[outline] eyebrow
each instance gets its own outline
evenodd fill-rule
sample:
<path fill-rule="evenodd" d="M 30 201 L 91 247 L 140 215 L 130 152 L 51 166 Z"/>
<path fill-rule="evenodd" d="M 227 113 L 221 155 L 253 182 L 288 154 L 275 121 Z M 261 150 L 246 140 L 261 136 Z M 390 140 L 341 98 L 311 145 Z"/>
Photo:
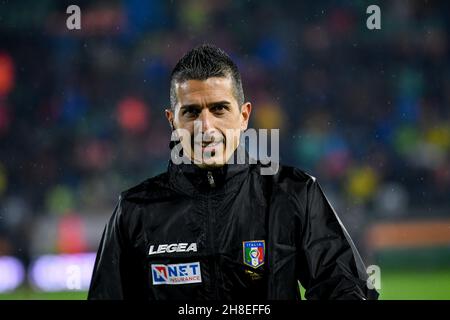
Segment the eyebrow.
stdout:
<path fill-rule="evenodd" d="M 224 100 L 222 101 L 214 102 L 207 104 L 207 107 L 210 108 L 222 105 L 226 105 L 229 106 L 232 104 L 228 101 Z M 180 111 L 186 109 L 192 108 L 196 109 L 200 109 L 202 108 L 201 105 L 197 104 L 193 103 L 195 104 L 189 104 L 181 106 Z"/>

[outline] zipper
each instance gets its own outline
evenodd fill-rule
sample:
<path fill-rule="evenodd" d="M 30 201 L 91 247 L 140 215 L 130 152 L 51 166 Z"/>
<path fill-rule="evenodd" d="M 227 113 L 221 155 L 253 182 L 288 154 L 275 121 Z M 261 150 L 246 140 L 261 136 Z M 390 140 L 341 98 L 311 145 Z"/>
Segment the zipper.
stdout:
<path fill-rule="evenodd" d="M 214 187 L 213 188 L 216 186 L 215 183 L 214 178 L 211 171 L 208 171 L 207 174 L 208 184 L 209 182 L 210 187 Z"/>
<path fill-rule="evenodd" d="M 215 232 L 214 230 L 215 222 L 215 218 L 213 210 L 211 210 L 211 202 L 210 195 L 212 191 L 208 190 L 207 195 L 207 211 L 209 226 L 209 239 L 212 258 L 211 271 L 211 282 L 213 291 L 215 295 L 215 300 L 219 300 L 219 292 L 217 283 L 218 275 L 216 264 L 216 254 L 214 236 Z M 207 171 L 207 176 L 208 182 L 211 188 L 213 188 L 216 186 L 215 183 L 214 178 L 211 171 Z"/>

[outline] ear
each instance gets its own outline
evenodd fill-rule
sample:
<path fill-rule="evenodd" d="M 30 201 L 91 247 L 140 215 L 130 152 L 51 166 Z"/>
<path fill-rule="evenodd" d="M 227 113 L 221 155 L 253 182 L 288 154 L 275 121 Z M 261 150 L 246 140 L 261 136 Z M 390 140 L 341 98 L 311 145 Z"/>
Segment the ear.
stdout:
<path fill-rule="evenodd" d="M 171 108 L 169 106 L 166 110 L 165 108 L 165 115 L 173 131 L 175 129 L 174 126 L 173 122 L 174 118 L 174 114 Z"/>
<path fill-rule="evenodd" d="M 243 104 L 241 108 L 241 130 L 244 131 L 247 129 L 250 116 L 252 108 L 252 106 L 250 102 L 247 102 Z"/>

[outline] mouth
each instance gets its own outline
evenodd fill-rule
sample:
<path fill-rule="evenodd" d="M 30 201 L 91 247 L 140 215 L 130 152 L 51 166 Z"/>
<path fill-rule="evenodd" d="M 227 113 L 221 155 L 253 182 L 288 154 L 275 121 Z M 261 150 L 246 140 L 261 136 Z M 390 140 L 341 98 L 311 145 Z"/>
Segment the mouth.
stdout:
<path fill-rule="evenodd" d="M 205 141 L 203 142 L 202 143 L 202 148 L 211 148 L 219 145 L 222 144 L 222 141 L 207 142 Z"/>
<path fill-rule="evenodd" d="M 193 154 L 200 151 L 200 154 L 193 156 L 197 158 L 202 157 L 210 158 L 217 156 L 222 153 L 225 149 L 226 141 L 225 137 L 218 134 L 210 134 L 208 135 L 204 135 L 201 140 L 191 139 L 191 146 Z"/>
<path fill-rule="evenodd" d="M 223 143 L 223 141 L 216 141 L 212 142 L 202 142 L 201 147 L 203 154 L 204 152 L 208 152 L 210 151 L 215 152 Z"/>

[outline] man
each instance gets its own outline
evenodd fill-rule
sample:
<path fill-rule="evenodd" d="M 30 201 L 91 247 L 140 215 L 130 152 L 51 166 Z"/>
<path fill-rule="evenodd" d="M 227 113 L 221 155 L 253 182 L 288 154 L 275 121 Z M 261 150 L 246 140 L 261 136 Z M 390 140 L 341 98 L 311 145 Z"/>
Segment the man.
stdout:
<path fill-rule="evenodd" d="M 362 261 L 348 234 L 323 193 L 316 179 L 296 168 L 280 165 L 275 175 L 261 175 L 264 166 L 259 162 L 252 164 L 239 139 L 247 127 L 252 107 L 250 103 L 245 101 L 239 72 L 235 64 L 222 50 L 210 45 L 202 45 L 188 52 L 178 63 L 172 72 L 171 85 L 171 107 L 165 111 L 168 121 L 181 143 L 172 145 L 172 155 L 167 172 L 152 178 L 122 193 L 115 210 L 104 231 L 96 260 L 88 299 L 187 299 L 191 300 L 272 299 L 300 299 L 298 280 L 306 290 L 306 299 L 377 299 L 378 293 L 366 286 L 367 275 Z M 181 146 L 181 157 L 175 157 L 173 151 Z M 195 138 L 199 122 L 201 126 L 200 139 Z"/>

